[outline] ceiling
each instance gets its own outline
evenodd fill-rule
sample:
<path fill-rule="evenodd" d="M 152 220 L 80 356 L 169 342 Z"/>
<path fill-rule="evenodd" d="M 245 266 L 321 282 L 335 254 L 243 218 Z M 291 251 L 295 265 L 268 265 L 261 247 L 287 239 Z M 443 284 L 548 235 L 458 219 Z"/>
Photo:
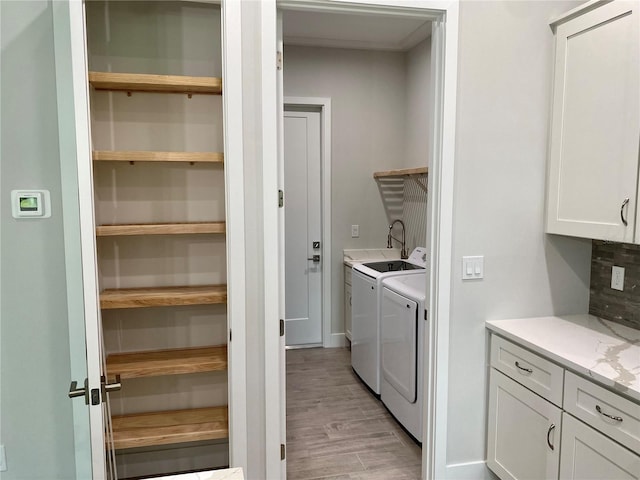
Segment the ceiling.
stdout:
<path fill-rule="evenodd" d="M 337 13 L 285 10 L 283 14 L 283 36 L 285 45 L 295 45 L 394 51 L 407 51 L 431 34 L 431 23 L 422 18 L 410 17 L 394 17 L 367 14 Z"/>

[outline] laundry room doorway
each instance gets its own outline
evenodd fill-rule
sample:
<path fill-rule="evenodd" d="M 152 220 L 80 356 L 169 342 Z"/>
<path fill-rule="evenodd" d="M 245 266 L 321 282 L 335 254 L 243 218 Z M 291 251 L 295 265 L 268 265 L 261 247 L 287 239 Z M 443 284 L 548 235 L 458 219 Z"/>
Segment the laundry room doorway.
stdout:
<path fill-rule="evenodd" d="M 279 188 L 285 185 L 286 167 L 283 157 L 287 98 L 313 96 L 330 98 L 332 103 L 333 142 L 329 142 L 331 172 L 323 171 L 333 183 L 322 202 L 330 206 L 322 215 L 332 214 L 331 221 L 324 224 L 322 248 L 333 248 L 333 255 L 322 254 L 323 283 L 327 285 L 332 299 L 325 298 L 323 347 L 346 345 L 344 314 L 344 249 L 385 247 L 390 221 L 382 192 L 374 174 L 428 167 L 429 204 L 427 218 L 426 246 L 432 261 L 425 284 L 431 321 L 423 339 L 429 346 L 429 359 L 425 361 L 428 381 L 424 391 L 427 412 L 423 419 L 426 432 L 420 469 L 425 479 L 440 475 L 446 463 L 442 446 L 446 444 L 446 407 L 435 417 L 435 403 L 446 405 L 446 375 L 434 375 L 435 366 L 445 368 L 447 332 L 446 323 L 449 289 L 448 269 L 438 267 L 450 263 L 450 252 L 446 237 L 450 227 L 448 218 L 441 217 L 441 209 L 449 210 L 453 162 L 449 127 L 454 114 L 455 82 L 444 82 L 455 74 L 457 11 L 449 2 L 422 2 L 417 8 L 409 2 L 359 1 L 348 4 L 321 2 L 277 1 L 278 32 L 268 30 L 262 38 L 267 46 L 276 35 L 278 73 L 275 85 L 266 77 L 262 87 L 277 93 L 275 103 L 263 104 L 263 118 L 272 118 L 272 113 L 278 113 L 277 127 L 267 123 L 267 130 L 279 129 L 279 142 L 276 160 L 270 155 L 262 162 L 266 172 L 273 172 L 277 163 Z M 300 373 L 301 383 L 297 386 L 289 383 L 289 374 L 303 366 L 291 362 L 293 355 L 311 363 L 323 350 L 284 351 L 285 338 L 279 337 L 280 350 L 276 353 L 276 339 L 268 335 L 265 343 L 267 368 L 280 367 L 280 382 L 266 389 L 267 400 L 273 407 L 270 412 L 280 411 L 280 436 L 269 436 L 266 449 L 274 454 L 278 446 L 281 463 L 268 456 L 267 467 L 270 472 L 300 474 L 302 466 L 292 464 L 299 450 L 338 447 L 315 445 L 308 432 L 291 432 L 286 419 L 292 409 L 301 411 L 309 407 L 301 403 L 306 399 L 317 398 L 314 411 L 323 409 L 318 394 L 319 385 L 309 385 L 305 392 L 302 383 L 315 378 L 311 368 Z M 285 212 L 281 209 L 278 216 L 279 258 L 264 262 L 265 266 L 280 267 L 279 300 L 280 319 L 284 318 L 287 298 L 285 266 L 288 249 L 284 248 Z M 339 372 L 318 372 L 333 383 L 351 375 L 350 354 L 347 350 L 339 367 L 323 358 L 319 363 L 335 365 Z M 429 52 L 432 68 L 430 77 L 415 69 L 418 49 Z M 417 103 L 406 93 L 409 88 L 430 99 L 431 103 L 416 112 Z M 324 392 L 344 399 L 345 384 L 329 386 Z M 316 416 L 331 424 L 329 416 L 339 413 L 325 403 L 326 416 Z M 426 114 L 431 123 L 413 121 L 413 113 Z M 278 420 L 272 415 L 267 422 L 275 433 L 278 429 Z M 262 25 L 269 25 L 275 14 L 268 9 Z M 298 433 L 305 435 L 305 445 L 293 443 Z M 342 426 L 334 424 L 336 439 L 344 433 Z M 399 35 L 392 39 L 383 36 L 390 31 Z M 362 418 L 346 418 L 355 426 Z M 407 154 L 419 151 L 413 144 L 421 144 L 419 155 Z M 284 205 L 290 200 L 284 187 Z M 393 48 L 385 48 L 385 43 L 395 41 Z M 310 460 L 319 456 L 308 450 Z M 431 36 L 422 36 L 426 26 Z M 274 308 L 274 298 L 266 305 Z M 358 385 L 348 387 L 352 394 Z"/>

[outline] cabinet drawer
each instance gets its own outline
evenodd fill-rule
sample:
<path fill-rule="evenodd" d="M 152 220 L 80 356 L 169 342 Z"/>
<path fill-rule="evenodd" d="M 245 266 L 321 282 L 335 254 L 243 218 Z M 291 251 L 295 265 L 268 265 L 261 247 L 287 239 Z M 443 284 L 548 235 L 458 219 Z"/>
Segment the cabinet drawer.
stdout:
<path fill-rule="evenodd" d="M 496 335 L 491 336 L 491 365 L 495 368 L 544 398 L 559 406 L 562 406 L 563 382 L 563 368 Z"/>
<path fill-rule="evenodd" d="M 346 266 L 345 264 L 344 269 L 344 280 L 345 284 L 351 285 L 352 283 L 351 279 L 352 277 L 352 267 Z"/>
<path fill-rule="evenodd" d="M 635 452 L 640 452 L 640 405 L 624 398 L 568 371 L 565 378 L 564 410 L 570 413 Z"/>

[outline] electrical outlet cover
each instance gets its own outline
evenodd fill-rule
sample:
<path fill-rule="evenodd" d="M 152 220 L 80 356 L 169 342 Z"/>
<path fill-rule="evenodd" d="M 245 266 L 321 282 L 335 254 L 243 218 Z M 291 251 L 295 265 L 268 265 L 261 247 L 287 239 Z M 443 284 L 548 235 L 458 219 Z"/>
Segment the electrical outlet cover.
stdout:
<path fill-rule="evenodd" d="M 612 266 L 611 288 L 615 290 L 622 291 L 624 290 L 624 277 L 625 271 L 624 267 Z"/>

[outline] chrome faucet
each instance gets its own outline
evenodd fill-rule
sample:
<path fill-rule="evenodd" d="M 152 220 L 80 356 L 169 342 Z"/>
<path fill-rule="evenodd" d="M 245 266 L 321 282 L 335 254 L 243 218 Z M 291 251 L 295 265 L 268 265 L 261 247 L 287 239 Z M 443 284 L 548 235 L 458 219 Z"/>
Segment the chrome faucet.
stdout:
<path fill-rule="evenodd" d="M 402 246 L 401 251 L 401 259 L 407 259 L 408 257 L 406 248 L 405 235 L 405 226 L 402 220 L 396 218 L 389 226 L 388 239 L 387 244 L 387 248 L 391 248 L 393 247 L 392 243 L 392 239 L 397 241 L 401 241 Z M 402 230 L 402 241 L 392 236 L 392 229 L 396 223 L 400 223 Z"/>

